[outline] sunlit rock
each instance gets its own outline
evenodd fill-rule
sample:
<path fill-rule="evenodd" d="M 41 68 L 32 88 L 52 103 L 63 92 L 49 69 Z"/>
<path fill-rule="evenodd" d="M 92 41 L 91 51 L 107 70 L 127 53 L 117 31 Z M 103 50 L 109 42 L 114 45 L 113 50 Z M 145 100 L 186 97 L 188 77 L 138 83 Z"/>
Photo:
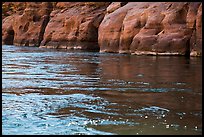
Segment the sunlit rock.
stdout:
<path fill-rule="evenodd" d="M 144 55 L 185 55 L 200 56 L 202 53 L 201 42 L 202 44 L 202 24 L 201 20 L 202 12 L 202 6 L 201 2 L 194 3 L 184 2 L 129 2 L 126 5 L 106 14 L 102 22 L 99 27 L 99 37 L 98 37 L 100 49 L 101 52 L 133 53 L 131 54 Z"/>

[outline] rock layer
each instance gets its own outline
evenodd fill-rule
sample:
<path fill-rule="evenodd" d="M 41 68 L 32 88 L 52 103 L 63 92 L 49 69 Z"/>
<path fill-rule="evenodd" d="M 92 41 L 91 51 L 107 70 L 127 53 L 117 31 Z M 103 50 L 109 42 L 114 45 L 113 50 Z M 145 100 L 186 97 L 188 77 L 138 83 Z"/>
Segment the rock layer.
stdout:
<path fill-rule="evenodd" d="M 100 52 L 105 52 L 128 53 L 140 55 L 142 54 L 163 55 L 202 55 L 202 44 L 201 46 L 202 38 L 202 24 L 201 20 L 202 12 L 202 3 L 176 2 L 130 2 L 122 7 L 117 9 L 110 13 L 106 14 L 99 28 L 99 35 L 98 39 L 100 47 Z"/>
<path fill-rule="evenodd" d="M 100 52 L 104 52 L 127 53 L 141 55 L 173 55 L 202 56 L 202 2 L 111 2 L 113 3 L 107 2 L 19 2 L 15 3 L 9 2 L 3 4 L 3 11 L 7 11 L 2 14 L 2 44 L 13 44 L 23 46 L 38 46 L 48 48 L 79 49 L 100 49 Z M 7 8 L 12 6 L 15 8 L 10 12 Z"/>
<path fill-rule="evenodd" d="M 105 10 L 107 6 L 107 4 L 96 6 L 98 5 L 91 6 L 87 5 L 84 3 L 79 2 L 77 3 L 69 2 L 63 3 L 65 2 L 60 2 L 56 5 L 58 9 L 53 11 L 50 16 L 51 18 L 46 28 L 44 35 L 44 39 L 41 44 L 41 47 L 54 48 L 75 49 L 99 49 L 98 42 L 98 27 L 104 16 Z"/>

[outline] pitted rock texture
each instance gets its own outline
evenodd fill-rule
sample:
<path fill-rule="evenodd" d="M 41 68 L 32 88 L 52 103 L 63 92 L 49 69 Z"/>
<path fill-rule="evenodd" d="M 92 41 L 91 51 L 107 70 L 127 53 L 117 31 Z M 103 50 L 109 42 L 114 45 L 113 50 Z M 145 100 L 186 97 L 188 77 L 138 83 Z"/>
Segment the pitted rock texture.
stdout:
<path fill-rule="evenodd" d="M 105 52 L 128 53 L 140 55 L 142 54 L 161 55 L 192 55 L 198 56 L 202 54 L 202 24 L 201 20 L 202 12 L 202 2 L 130 2 L 122 7 L 118 8 L 112 12 L 106 14 L 102 22 L 99 27 L 99 35 L 98 40 L 100 48 L 100 52 Z"/>
<path fill-rule="evenodd" d="M 50 16 L 50 20 L 46 28 L 44 35 L 44 39 L 41 44 L 41 47 L 53 48 L 74 49 L 99 49 L 98 42 L 98 28 L 100 24 L 104 17 L 106 8 L 108 5 L 108 3 L 101 6 L 90 6 L 85 3 L 79 2 L 59 2 L 56 6 L 57 9 L 52 12 Z"/>
<path fill-rule="evenodd" d="M 43 38 L 44 30 L 49 20 L 49 15 L 52 9 L 52 7 L 51 3 L 45 2 L 26 2 L 26 8 L 21 11 L 11 15 L 3 20 L 2 31 L 2 43 L 5 44 L 11 44 L 23 46 L 39 46 L 39 45 Z"/>
<path fill-rule="evenodd" d="M 14 20 L 14 16 L 9 16 L 3 20 L 2 23 L 2 45 L 4 44 L 11 45 L 13 44 L 14 36 L 14 31 L 13 29 L 12 22 L 10 21 Z"/>
<path fill-rule="evenodd" d="M 3 9 L 2 18 L 2 44 L 11 44 L 23 46 L 38 46 L 48 48 L 79 49 L 100 49 L 100 52 L 104 52 L 127 53 L 141 55 L 173 55 L 202 56 L 202 2 L 111 2 L 31 2 L 3 2 L 2 9 Z M 11 10 L 7 8 L 12 6 Z"/>
<path fill-rule="evenodd" d="M 16 13 L 20 14 L 24 13 L 22 12 L 26 7 L 26 3 L 24 2 L 2 2 L 2 19 L 4 19 L 6 17 L 11 16 L 11 15 Z"/>

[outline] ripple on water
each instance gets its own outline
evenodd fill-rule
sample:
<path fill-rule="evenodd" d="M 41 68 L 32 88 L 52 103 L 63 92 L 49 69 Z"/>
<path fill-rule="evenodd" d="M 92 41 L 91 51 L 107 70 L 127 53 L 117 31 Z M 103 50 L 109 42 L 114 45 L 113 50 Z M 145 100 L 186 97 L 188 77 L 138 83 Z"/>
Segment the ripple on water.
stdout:
<path fill-rule="evenodd" d="M 180 57 L 163 57 L 141 56 L 132 56 L 120 54 L 72 51 L 60 51 L 52 49 L 41 49 L 33 47 L 2 46 L 2 130 L 3 134 L 57 134 L 63 135 L 67 134 L 72 135 L 89 135 L 100 134 L 104 135 L 123 134 L 202 134 L 202 116 L 201 101 L 202 94 L 201 73 L 202 63 L 198 58 L 188 59 Z"/>

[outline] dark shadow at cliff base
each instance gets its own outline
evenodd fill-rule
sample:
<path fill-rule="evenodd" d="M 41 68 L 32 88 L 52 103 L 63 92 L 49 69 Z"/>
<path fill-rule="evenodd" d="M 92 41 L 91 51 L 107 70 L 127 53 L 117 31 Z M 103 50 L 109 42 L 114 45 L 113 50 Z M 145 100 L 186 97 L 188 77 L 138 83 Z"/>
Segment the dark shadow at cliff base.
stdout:
<path fill-rule="evenodd" d="M 14 30 L 12 29 L 13 30 L 8 30 L 7 35 L 3 41 L 4 44 L 9 45 L 13 45 L 14 37 Z"/>

